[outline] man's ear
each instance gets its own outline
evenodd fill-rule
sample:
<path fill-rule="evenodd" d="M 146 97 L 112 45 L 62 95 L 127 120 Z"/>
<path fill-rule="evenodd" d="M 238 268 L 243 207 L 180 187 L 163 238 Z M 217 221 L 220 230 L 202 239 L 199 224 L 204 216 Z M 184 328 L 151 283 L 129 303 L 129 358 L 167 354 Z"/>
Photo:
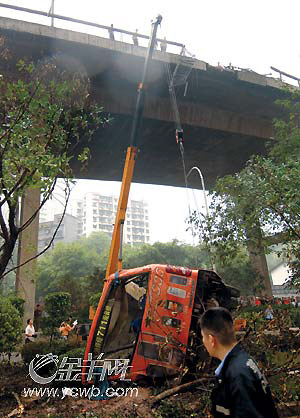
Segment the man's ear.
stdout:
<path fill-rule="evenodd" d="M 211 334 L 209 334 L 209 340 L 212 347 L 215 347 L 217 343 L 217 340 L 215 336 Z"/>

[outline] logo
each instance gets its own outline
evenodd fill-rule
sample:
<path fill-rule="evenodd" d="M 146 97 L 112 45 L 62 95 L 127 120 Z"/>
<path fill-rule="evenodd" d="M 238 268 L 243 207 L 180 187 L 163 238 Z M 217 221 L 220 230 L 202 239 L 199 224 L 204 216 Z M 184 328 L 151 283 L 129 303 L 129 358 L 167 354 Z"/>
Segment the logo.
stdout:
<path fill-rule="evenodd" d="M 57 370 L 55 372 L 53 375 L 46 377 L 40 376 L 38 373 L 39 370 L 44 367 L 51 364 L 52 363 L 54 364 L 56 369 L 58 364 L 58 356 L 51 353 L 49 353 L 45 355 L 41 355 L 37 354 L 35 358 L 30 362 L 29 367 L 29 374 L 30 376 L 36 383 L 41 384 L 47 384 L 53 381 L 55 378 L 57 374 Z"/>
<path fill-rule="evenodd" d="M 36 383 L 43 384 L 51 383 L 54 379 L 61 382 L 64 381 L 80 381 L 83 371 L 83 366 L 89 382 L 93 377 L 100 381 L 104 381 L 109 376 L 113 375 L 118 376 L 120 380 L 131 380 L 126 378 L 126 374 L 129 368 L 130 359 L 102 359 L 103 353 L 102 353 L 95 359 L 92 358 L 92 354 L 88 352 L 88 358 L 84 360 L 82 358 L 70 357 L 64 356 L 60 364 L 59 364 L 58 356 L 51 353 L 43 355 L 37 354 L 33 360 L 29 363 L 29 375 Z M 54 367 L 56 371 L 50 376 L 44 377 L 45 372 L 50 370 L 51 373 Z"/>

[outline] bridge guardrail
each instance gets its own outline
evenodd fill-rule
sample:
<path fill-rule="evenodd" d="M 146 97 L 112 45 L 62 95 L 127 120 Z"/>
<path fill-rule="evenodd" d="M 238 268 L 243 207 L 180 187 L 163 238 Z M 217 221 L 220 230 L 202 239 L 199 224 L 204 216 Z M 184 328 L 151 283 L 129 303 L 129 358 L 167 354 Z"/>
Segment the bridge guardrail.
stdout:
<path fill-rule="evenodd" d="M 150 37 L 146 35 L 138 33 L 138 31 L 134 32 L 129 31 L 114 27 L 113 24 L 110 26 L 103 25 L 83 20 L 60 15 L 50 12 L 54 2 L 52 0 L 52 5 L 49 12 L 45 12 L 14 5 L 4 3 L 0 3 L 0 7 L 10 9 L 42 16 L 51 18 L 51 25 L 54 26 L 54 19 L 57 19 L 77 23 L 106 30 L 111 40 L 115 40 L 114 34 L 117 33 L 125 34 L 131 36 L 134 45 L 138 46 L 140 44 L 138 42 L 139 38 L 149 40 Z M 181 53 L 184 53 L 185 49 L 185 45 L 181 43 L 170 41 L 165 38 L 163 39 L 157 38 L 157 42 L 160 42 L 160 47 L 161 51 L 166 52 L 168 45 L 176 46 L 181 48 Z"/>

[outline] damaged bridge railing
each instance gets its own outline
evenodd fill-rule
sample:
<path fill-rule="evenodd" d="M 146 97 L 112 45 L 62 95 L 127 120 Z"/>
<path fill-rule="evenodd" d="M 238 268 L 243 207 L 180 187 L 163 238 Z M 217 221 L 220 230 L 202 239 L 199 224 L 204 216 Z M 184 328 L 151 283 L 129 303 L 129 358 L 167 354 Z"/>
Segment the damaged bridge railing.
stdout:
<path fill-rule="evenodd" d="M 115 40 L 115 34 L 118 33 L 127 35 L 131 36 L 133 44 L 136 46 L 139 46 L 139 40 L 144 39 L 149 40 L 149 36 L 142 34 L 138 33 L 138 31 L 134 32 L 129 31 L 114 27 L 112 23 L 110 26 L 102 25 L 97 23 L 60 15 L 54 13 L 54 0 L 51 0 L 51 6 L 49 12 L 40 11 L 27 8 L 15 5 L 12 5 L 4 3 L 0 3 L 0 7 L 13 10 L 42 16 L 47 17 L 51 19 L 51 26 L 54 27 L 54 19 L 66 21 L 80 24 L 101 29 L 107 31 L 110 40 Z M 181 43 L 176 42 L 167 40 L 166 38 L 162 39 L 157 38 L 157 43 L 156 48 L 160 43 L 160 51 L 166 52 L 168 46 L 173 46 L 181 48 L 181 50 L 185 51 L 185 45 Z"/>

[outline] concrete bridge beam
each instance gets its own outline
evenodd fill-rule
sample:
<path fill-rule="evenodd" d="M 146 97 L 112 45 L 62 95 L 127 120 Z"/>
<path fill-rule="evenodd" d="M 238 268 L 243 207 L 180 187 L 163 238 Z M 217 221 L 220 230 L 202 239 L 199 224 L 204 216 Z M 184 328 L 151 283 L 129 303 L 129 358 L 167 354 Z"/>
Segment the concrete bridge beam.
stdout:
<path fill-rule="evenodd" d="M 181 101 L 178 105 L 181 123 L 187 125 L 206 128 L 243 135 L 247 135 L 264 139 L 272 137 L 274 134 L 272 120 L 253 115 L 247 115 L 240 113 L 219 109 L 202 104 L 185 101 Z M 121 90 L 111 90 L 100 89 L 95 86 L 93 89 L 93 97 L 99 103 L 105 103 L 105 111 L 116 114 L 132 115 L 135 107 L 135 97 Z M 150 119 L 168 122 L 174 122 L 174 116 L 170 100 L 169 98 L 158 97 L 154 97 L 148 94 L 145 102 L 144 117 Z"/>

